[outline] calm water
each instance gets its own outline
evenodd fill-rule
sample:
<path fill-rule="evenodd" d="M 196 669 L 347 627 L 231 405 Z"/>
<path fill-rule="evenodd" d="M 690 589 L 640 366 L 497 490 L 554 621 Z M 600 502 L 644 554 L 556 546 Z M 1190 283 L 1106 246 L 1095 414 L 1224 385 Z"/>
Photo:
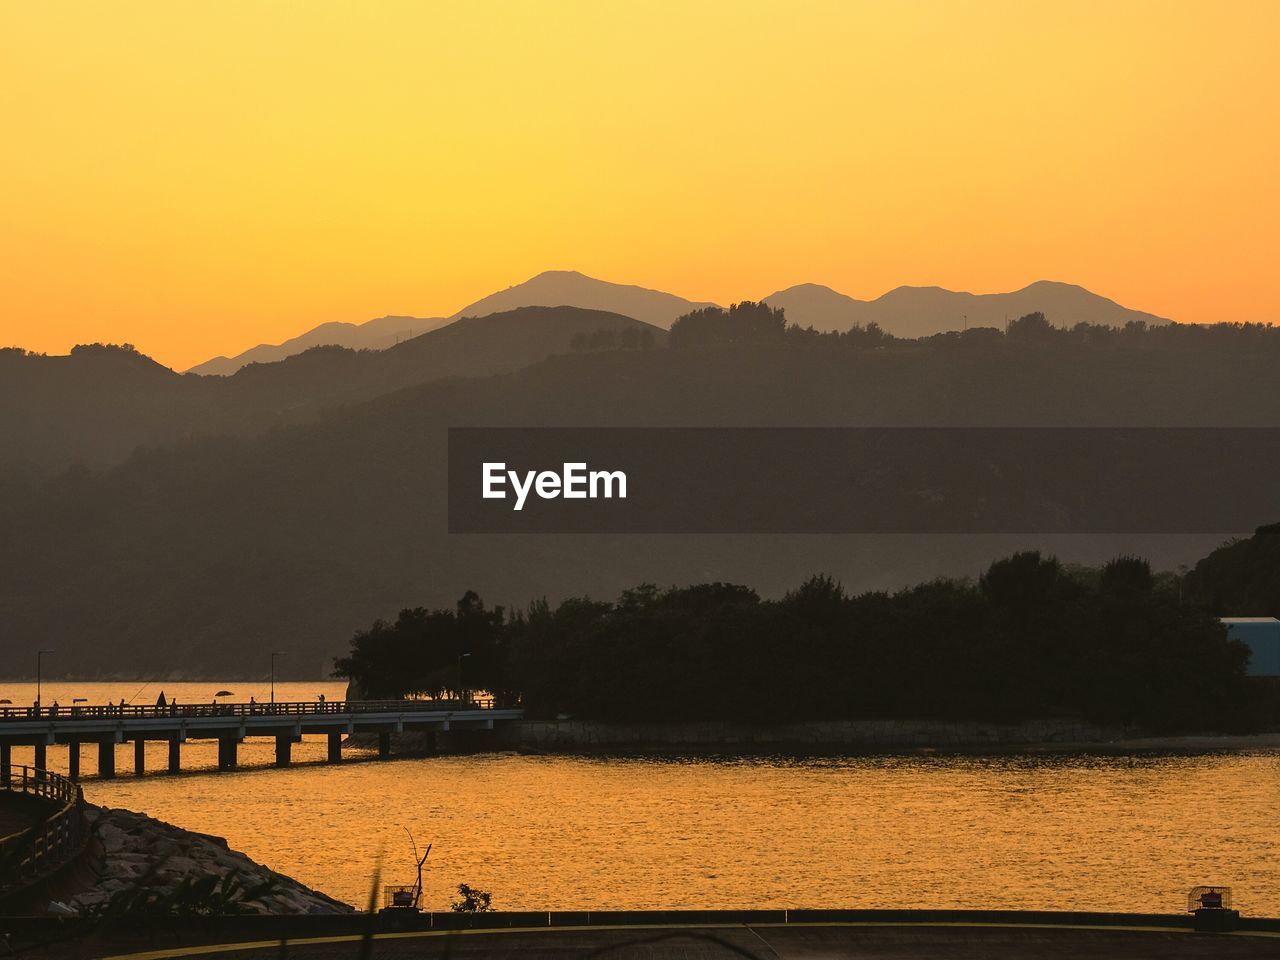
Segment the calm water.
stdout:
<path fill-rule="evenodd" d="M 131 777 L 132 749 L 120 748 L 118 780 L 85 784 L 90 801 L 137 810 L 191 829 L 220 835 L 259 861 L 352 903 L 363 904 L 379 861 L 384 883 L 413 880 L 407 827 L 421 843 L 433 842 L 425 895 L 431 907 L 442 908 L 459 881 L 490 890 L 499 909 L 783 906 L 1021 907 L 1177 911 L 1197 883 L 1231 884 L 1239 907 L 1253 915 L 1280 915 L 1280 756 L 1272 754 L 1140 758 L 1010 757 L 674 760 L 483 755 L 190 775 Z M 341 696 L 340 685 L 277 685 L 277 697 Z M 183 749 L 186 766 L 214 766 L 214 745 L 191 742 Z M 272 761 L 270 740 L 245 742 L 241 762 L 266 766 Z M 325 748 L 320 738 L 295 746 L 295 757 L 320 760 Z M 165 685 L 185 702 L 201 702 L 194 685 Z M 78 685 L 118 701 L 122 685 Z M 65 766 L 66 749 L 50 748 L 51 766 Z M 15 703 L 27 684 L 0 687 Z M 245 698 L 258 687 L 223 684 Z M 162 745 L 156 745 L 153 767 L 163 766 Z M 85 750 L 85 772 L 92 772 L 93 751 Z"/>

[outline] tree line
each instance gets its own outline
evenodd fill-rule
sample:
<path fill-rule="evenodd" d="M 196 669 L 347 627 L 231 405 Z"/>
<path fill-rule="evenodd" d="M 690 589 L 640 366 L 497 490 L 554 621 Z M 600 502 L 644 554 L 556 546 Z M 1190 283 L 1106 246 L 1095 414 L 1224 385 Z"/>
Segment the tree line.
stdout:
<path fill-rule="evenodd" d="M 786 322 L 784 310 L 761 302 L 745 301 L 731 305 L 728 309 L 713 306 L 693 311 L 678 318 L 671 327 L 668 345 L 674 349 L 739 343 L 773 343 L 912 348 L 924 344 L 960 340 L 979 342 L 1001 340 L 1020 345 L 1043 344 L 1057 345 L 1086 344 L 1096 345 L 1149 343 L 1153 345 L 1210 348 L 1218 344 L 1238 343 L 1242 340 L 1273 343 L 1280 342 L 1280 327 L 1258 323 L 1178 324 L 1149 325 L 1143 321 L 1129 321 L 1123 328 L 1083 322 L 1072 325 L 1054 325 L 1043 312 L 1033 312 L 1009 322 L 1004 330 L 987 327 L 941 333 L 922 338 L 896 338 L 873 322 L 838 332 L 822 332 Z"/>
<path fill-rule="evenodd" d="M 465 688 L 490 690 L 501 702 L 520 702 L 532 718 L 566 716 L 607 721 L 709 719 L 770 722 L 854 718 L 1021 719 L 1069 717 L 1154 731 L 1245 728 L 1253 721 L 1245 672 L 1248 648 L 1228 637 L 1206 605 L 1187 602 L 1174 580 L 1154 576 L 1146 560 L 1123 556 L 1098 569 L 1067 568 L 1052 557 L 1026 551 L 992 563 L 978 580 L 937 580 L 894 593 L 849 594 L 833 579 L 815 575 L 778 600 L 763 599 L 749 587 L 722 582 L 663 589 L 645 584 L 606 602 L 578 596 L 553 605 L 542 600 L 519 612 L 487 607 L 469 591 L 453 610 L 410 609 L 354 635 L 349 654 L 335 660 L 335 675 L 353 680 L 369 697 L 440 696 Z"/>

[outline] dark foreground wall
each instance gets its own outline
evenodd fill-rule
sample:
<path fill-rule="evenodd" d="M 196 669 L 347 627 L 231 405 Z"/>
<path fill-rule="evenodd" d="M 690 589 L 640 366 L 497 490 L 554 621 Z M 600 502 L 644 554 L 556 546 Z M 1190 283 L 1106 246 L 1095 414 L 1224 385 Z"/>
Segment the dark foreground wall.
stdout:
<path fill-rule="evenodd" d="M 281 940 L 289 939 L 287 955 L 333 959 L 365 955 L 359 941 L 366 935 L 394 935 L 377 943 L 376 956 L 415 958 L 427 954 L 422 939 L 457 931 L 508 931 L 499 936 L 469 936 L 447 941 L 443 955 L 588 957 L 643 943 L 654 960 L 689 956 L 690 941 L 699 941 L 698 957 L 813 956 L 817 947 L 828 956 L 889 955 L 906 958 L 1029 958 L 1049 955 L 1098 958 L 1169 957 L 1273 957 L 1274 937 L 1280 926 L 1277 920 L 1239 920 L 1234 937 L 1192 935 L 1193 918 L 1179 915 L 994 911 L 826 910 L 527 912 L 476 914 L 415 914 L 119 920 L 99 925 L 37 917 L 0 922 L 0 933 L 25 956 L 73 960 L 203 944 L 257 944 L 255 951 L 219 948 L 219 955 L 257 957 L 286 956 Z"/>

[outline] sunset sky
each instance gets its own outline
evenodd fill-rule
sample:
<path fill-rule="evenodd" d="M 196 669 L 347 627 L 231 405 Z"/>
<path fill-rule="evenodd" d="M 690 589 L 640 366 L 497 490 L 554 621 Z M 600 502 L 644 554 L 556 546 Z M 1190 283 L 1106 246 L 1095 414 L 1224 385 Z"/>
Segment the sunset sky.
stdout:
<path fill-rule="evenodd" d="M 902 284 L 936 284 L 980 293 L 1013 289 L 1042 278 L 1072 281 L 1133 307 L 1186 321 L 1279 321 L 1280 2 L 1254 2 L 695 2 L 332 3 L 4 2 L 0 2 L 0 210 L 0 343 L 59 353 L 82 341 L 127 341 L 177 369 L 334 320 L 358 322 L 383 314 L 448 315 L 474 299 L 553 267 L 726 303 L 810 280 L 865 298 Z"/>

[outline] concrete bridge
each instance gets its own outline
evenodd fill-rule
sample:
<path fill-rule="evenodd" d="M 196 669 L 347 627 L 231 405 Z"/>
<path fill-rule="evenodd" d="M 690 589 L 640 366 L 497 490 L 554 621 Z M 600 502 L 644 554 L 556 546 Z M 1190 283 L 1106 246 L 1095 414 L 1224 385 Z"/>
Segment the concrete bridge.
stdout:
<path fill-rule="evenodd" d="M 377 733 L 380 758 L 389 756 L 391 734 L 409 731 L 436 732 L 470 729 L 484 730 L 522 718 L 522 710 L 498 706 L 489 698 L 463 700 L 331 701 L 150 706 L 106 705 L 63 707 L 0 707 L 0 783 L 11 774 L 11 746 L 26 745 L 34 747 L 34 768 L 45 769 L 49 746 L 67 745 L 69 778 L 79 780 L 81 748 L 86 744 L 97 746 L 99 776 L 109 778 L 115 776 L 115 746 L 132 740 L 135 772 L 140 775 L 145 771 L 145 742 L 167 741 L 169 773 L 181 770 L 181 744 L 188 739 L 212 739 L 218 741 L 218 769 L 236 769 L 238 744 L 247 736 L 274 737 L 276 766 L 289 766 L 292 746 L 305 734 L 328 735 L 328 761 L 340 762 L 343 737 L 359 733 Z"/>

